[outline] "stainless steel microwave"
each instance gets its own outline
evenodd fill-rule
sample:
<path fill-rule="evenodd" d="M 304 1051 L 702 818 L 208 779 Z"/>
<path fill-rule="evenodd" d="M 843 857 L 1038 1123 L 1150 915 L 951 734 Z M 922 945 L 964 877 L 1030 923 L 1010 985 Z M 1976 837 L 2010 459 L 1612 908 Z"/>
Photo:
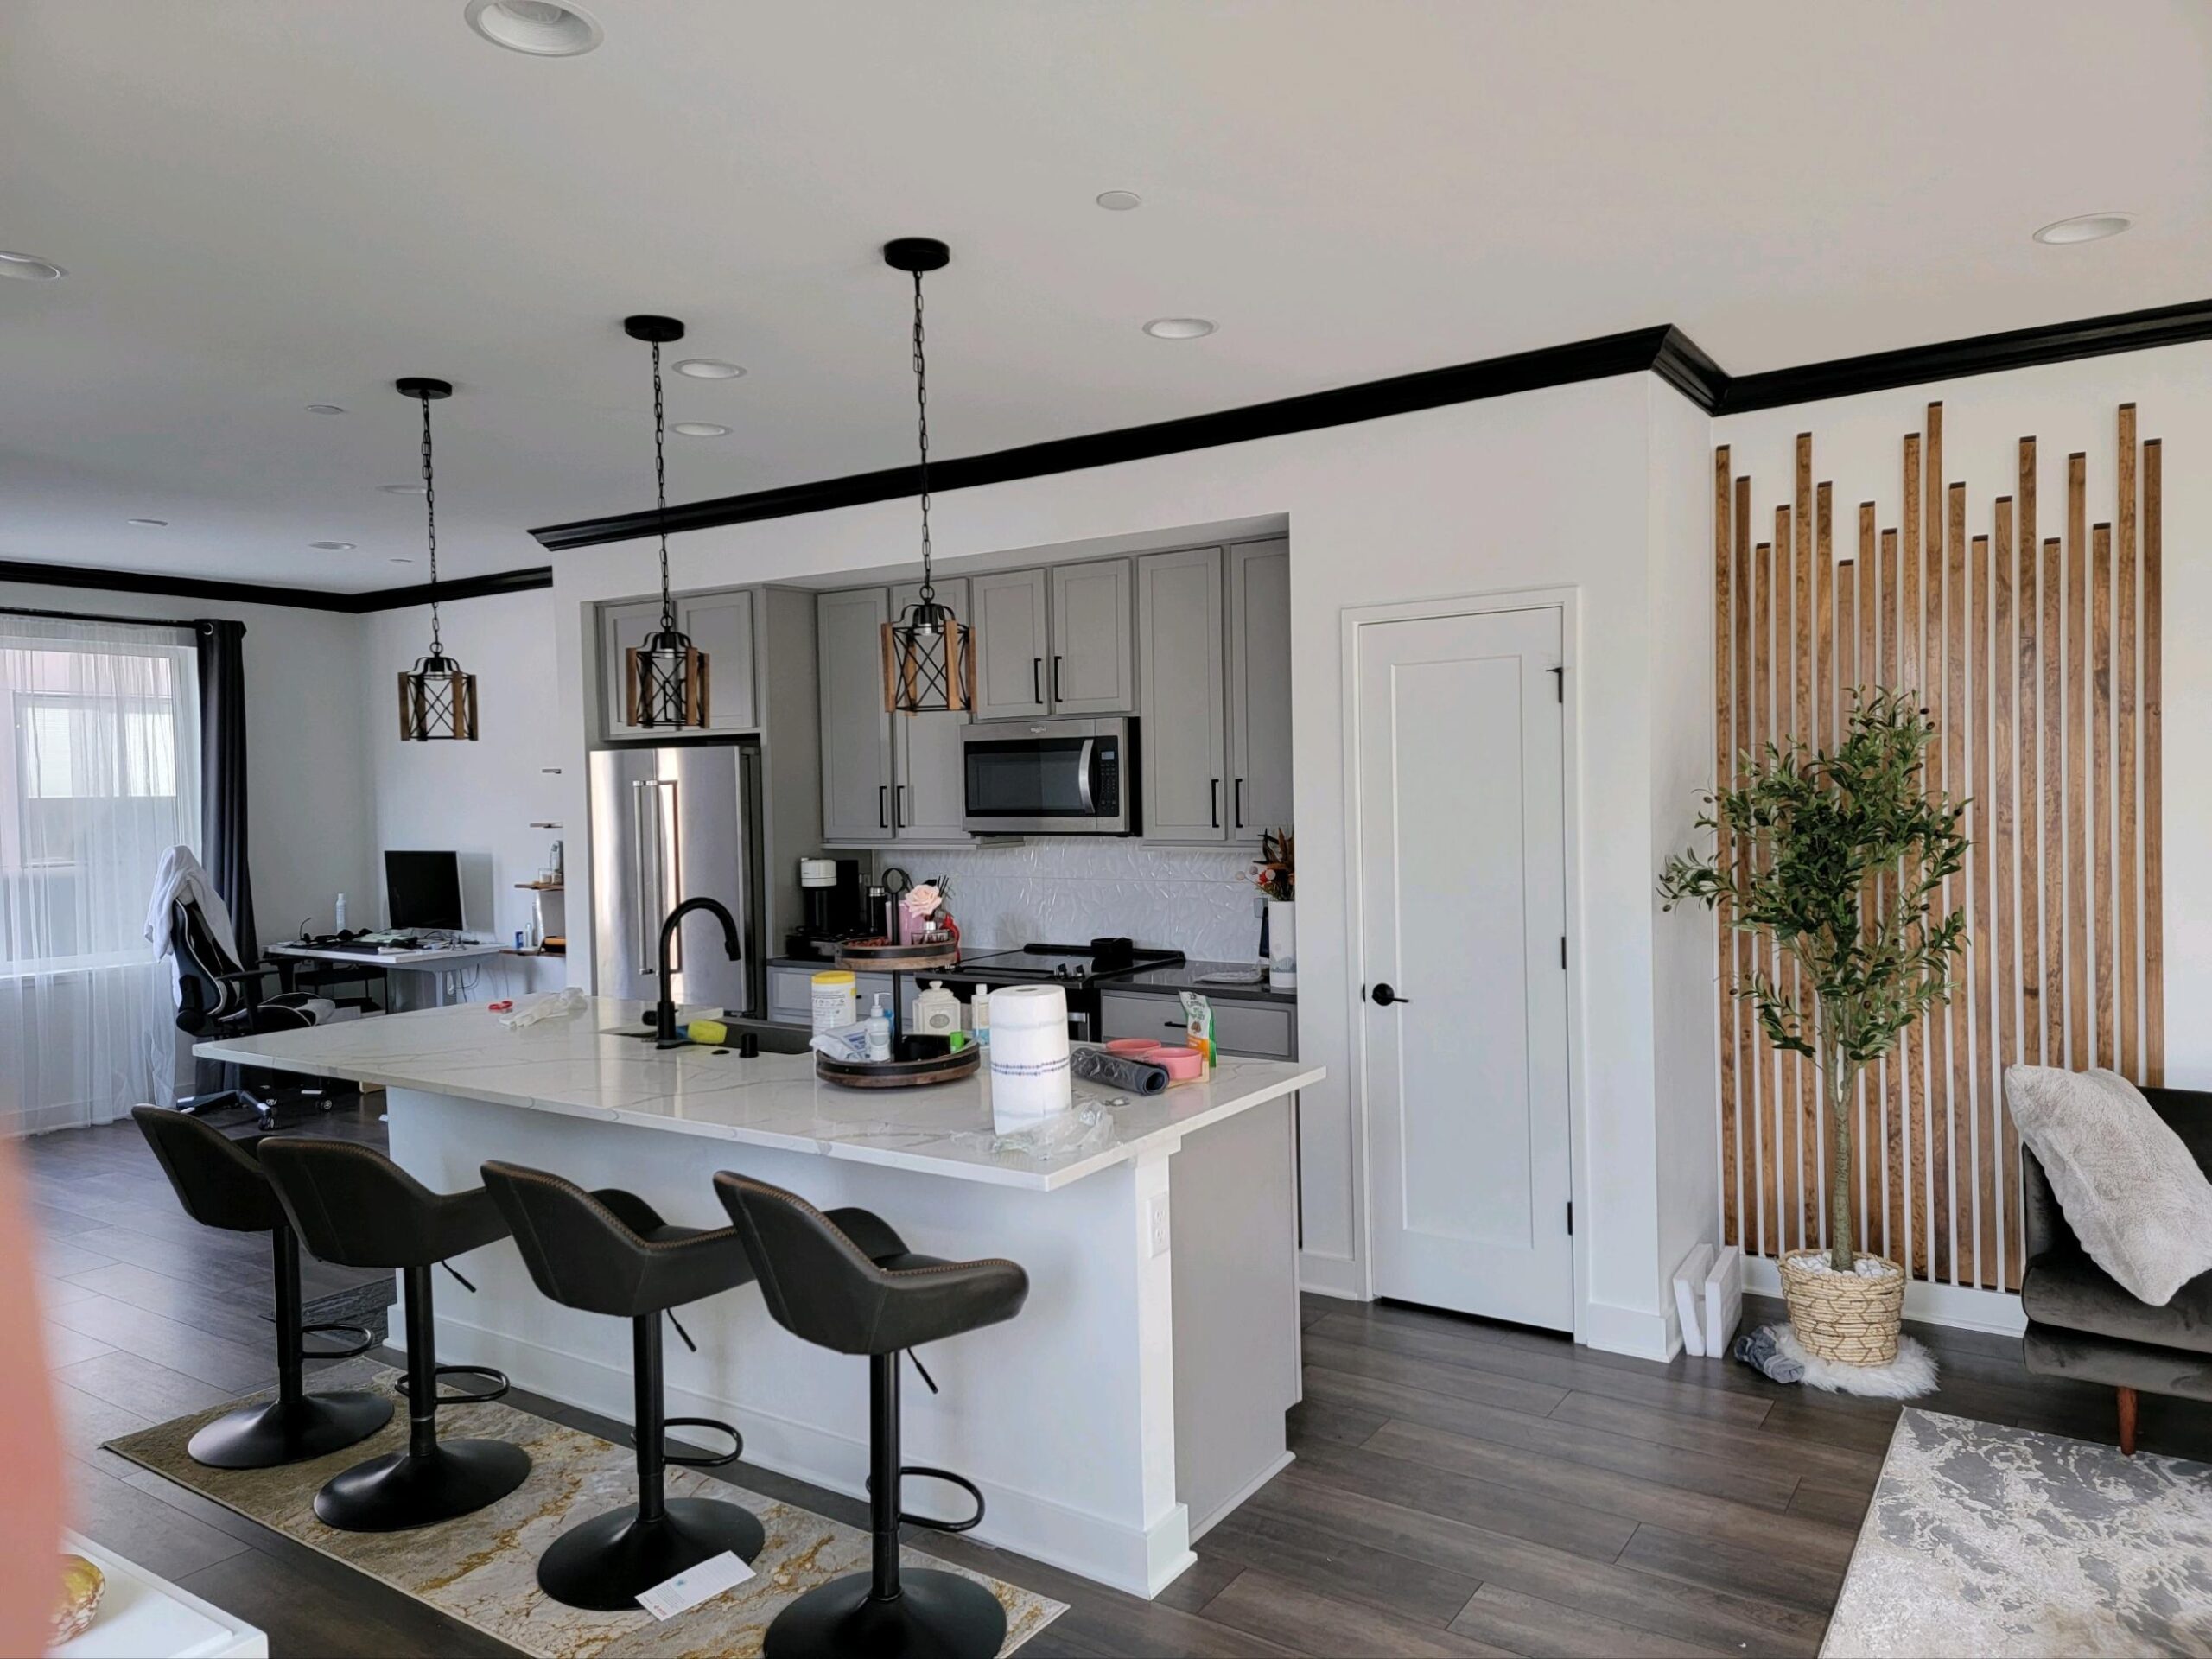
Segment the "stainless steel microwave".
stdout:
<path fill-rule="evenodd" d="M 976 722 L 963 728 L 963 828 L 976 834 L 1135 835 L 1139 828 L 1135 803 L 1135 720 L 1110 719 Z"/>

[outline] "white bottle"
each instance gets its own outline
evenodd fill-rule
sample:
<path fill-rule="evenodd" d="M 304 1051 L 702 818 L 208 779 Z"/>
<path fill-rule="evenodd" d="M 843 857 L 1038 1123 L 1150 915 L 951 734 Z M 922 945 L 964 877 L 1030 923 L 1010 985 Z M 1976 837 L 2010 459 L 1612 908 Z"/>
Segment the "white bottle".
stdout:
<path fill-rule="evenodd" d="M 869 1017 L 866 1022 L 868 1056 L 870 1062 L 888 1061 L 891 1057 L 891 1022 L 884 1003 L 884 994 L 879 993 L 874 995 Z"/>
<path fill-rule="evenodd" d="M 346 931 L 346 895 L 341 892 L 336 896 L 334 923 L 334 932 L 342 933 Z"/>
<path fill-rule="evenodd" d="M 987 986 L 979 983 L 974 988 L 969 1004 L 973 1039 L 978 1047 L 988 1047 L 991 1040 L 989 1014 L 989 991 Z"/>

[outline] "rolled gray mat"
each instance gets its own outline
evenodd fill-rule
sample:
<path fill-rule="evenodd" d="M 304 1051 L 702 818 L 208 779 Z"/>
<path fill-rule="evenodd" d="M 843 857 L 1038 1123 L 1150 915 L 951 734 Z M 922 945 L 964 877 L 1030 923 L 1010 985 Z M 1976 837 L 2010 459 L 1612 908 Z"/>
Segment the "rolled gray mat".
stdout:
<path fill-rule="evenodd" d="M 1163 1066 L 1132 1060 L 1099 1048 L 1077 1046 L 1071 1050 L 1071 1061 L 1074 1076 L 1136 1095 L 1149 1096 L 1163 1092 L 1169 1084 L 1168 1075 Z"/>

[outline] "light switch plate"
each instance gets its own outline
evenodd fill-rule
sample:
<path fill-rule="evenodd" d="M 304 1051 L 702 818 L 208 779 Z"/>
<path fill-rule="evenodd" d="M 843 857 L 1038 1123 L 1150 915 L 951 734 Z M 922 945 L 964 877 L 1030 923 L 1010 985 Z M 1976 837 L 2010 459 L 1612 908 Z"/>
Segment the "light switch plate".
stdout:
<path fill-rule="evenodd" d="M 1148 1212 L 1150 1255 L 1155 1258 L 1167 1254 L 1170 1248 L 1170 1217 L 1168 1195 L 1161 1192 L 1150 1198 Z"/>

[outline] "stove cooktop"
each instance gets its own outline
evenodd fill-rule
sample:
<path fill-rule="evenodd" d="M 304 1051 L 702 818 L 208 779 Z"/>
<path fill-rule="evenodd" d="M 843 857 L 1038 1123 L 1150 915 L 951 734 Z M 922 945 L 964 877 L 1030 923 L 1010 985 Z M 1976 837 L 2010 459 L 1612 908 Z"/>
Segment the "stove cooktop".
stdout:
<path fill-rule="evenodd" d="M 1046 980 L 1080 986 L 1154 968 L 1180 965 L 1186 958 L 1181 951 L 1143 949 L 1131 949 L 1127 959 L 1103 968 L 1093 950 L 1083 947 L 1048 944 L 1027 945 L 1015 950 L 964 956 L 959 971 L 981 980 Z"/>

